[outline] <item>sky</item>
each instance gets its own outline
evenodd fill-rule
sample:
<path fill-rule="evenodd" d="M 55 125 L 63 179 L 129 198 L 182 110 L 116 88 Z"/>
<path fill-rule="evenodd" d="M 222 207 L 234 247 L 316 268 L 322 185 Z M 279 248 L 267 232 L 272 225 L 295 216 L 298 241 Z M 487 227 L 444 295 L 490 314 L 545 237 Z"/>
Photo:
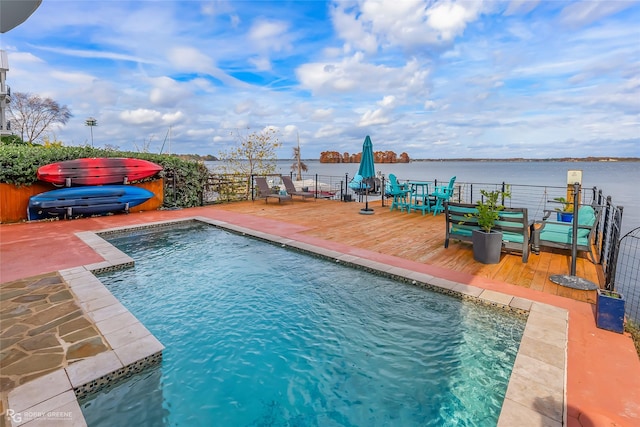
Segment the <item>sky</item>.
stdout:
<path fill-rule="evenodd" d="M 9 66 L 7 81 L 12 91 L 36 94 L 67 106 L 73 115 L 66 125 L 52 128 L 49 137 L 69 145 L 92 144 L 97 147 L 115 147 L 124 150 L 219 156 L 237 146 L 238 138 L 273 127 L 282 146 L 277 151 L 278 158 L 289 159 L 299 140 L 302 159 L 317 159 L 322 151 L 360 153 L 365 136 L 370 135 L 375 151 L 406 152 L 412 158 L 475 158 L 640 157 L 640 1 L 406 0 L 310 1 L 193 1 L 45 0 L 26 22 L 0 36 L 0 49 L 7 51 Z M 98 125 L 90 129 L 85 123 L 92 116 Z"/>

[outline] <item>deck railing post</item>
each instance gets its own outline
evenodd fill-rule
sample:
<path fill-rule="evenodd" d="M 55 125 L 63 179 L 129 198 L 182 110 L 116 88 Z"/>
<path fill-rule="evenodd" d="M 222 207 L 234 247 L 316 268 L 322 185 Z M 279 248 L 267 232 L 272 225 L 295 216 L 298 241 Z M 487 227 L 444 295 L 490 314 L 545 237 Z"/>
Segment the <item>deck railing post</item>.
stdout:
<path fill-rule="evenodd" d="M 345 196 L 348 192 L 349 174 L 347 173 L 345 174 L 344 189 L 344 191 Z M 343 195 L 343 197 L 342 200 L 346 202 L 346 201 Z"/>
<path fill-rule="evenodd" d="M 255 200 L 254 183 L 254 174 L 251 174 L 250 177 L 250 184 L 251 200 L 253 201 Z"/>
<path fill-rule="evenodd" d="M 571 261 L 571 276 L 576 276 L 577 249 L 577 240 L 578 226 L 579 218 L 578 220 L 580 186 L 581 185 L 577 182 L 573 184 L 573 209 L 574 215 L 572 227 L 572 238 Z"/>
<path fill-rule="evenodd" d="M 611 198 L 607 196 L 606 207 L 607 216 L 605 219 L 603 234 L 604 233 L 603 243 L 600 249 L 601 263 L 605 272 L 606 282 L 608 282 L 610 270 L 616 266 L 612 265 L 612 259 L 616 257 L 615 250 L 619 233 L 618 227 L 619 229 L 617 210 L 611 203 Z"/>
<path fill-rule="evenodd" d="M 621 233 L 621 224 L 623 212 L 623 206 L 617 206 L 615 211 L 614 220 L 614 232 L 613 239 L 614 243 L 612 246 L 612 252 L 609 258 L 609 263 L 605 271 L 605 289 L 615 291 L 616 271 L 621 240 L 619 237 Z"/>

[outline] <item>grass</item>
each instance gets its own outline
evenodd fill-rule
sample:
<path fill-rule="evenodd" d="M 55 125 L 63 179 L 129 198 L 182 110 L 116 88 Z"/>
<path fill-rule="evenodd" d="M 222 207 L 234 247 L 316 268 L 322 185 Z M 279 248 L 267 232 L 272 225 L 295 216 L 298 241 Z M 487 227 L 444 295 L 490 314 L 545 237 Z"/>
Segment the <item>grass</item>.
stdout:
<path fill-rule="evenodd" d="M 640 357 L 640 325 L 638 325 L 632 322 L 627 322 L 625 326 L 625 331 L 631 334 L 635 347 L 639 357 Z"/>

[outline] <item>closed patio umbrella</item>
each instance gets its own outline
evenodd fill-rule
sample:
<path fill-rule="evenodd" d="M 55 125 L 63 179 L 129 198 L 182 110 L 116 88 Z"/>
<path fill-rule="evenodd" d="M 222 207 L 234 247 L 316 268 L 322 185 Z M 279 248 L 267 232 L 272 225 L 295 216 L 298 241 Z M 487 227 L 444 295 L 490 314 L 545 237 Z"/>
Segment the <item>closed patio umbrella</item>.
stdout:
<path fill-rule="evenodd" d="M 364 182 L 370 178 L 375 178 L 375 174 L 374 157 L 372 143 L 370 137 L 367 135 L 364 140 L 362 152 L 361 159 L 358 171 L 358 175 L 362 176 Z M 373 209 L 369 209 L 368 204 L 368 196 L 369 188 L 367 187 L 365 191 L 365 202 L 366 200 L 365 208 L 360 211 L 361 214 L 373 214 Z"/>

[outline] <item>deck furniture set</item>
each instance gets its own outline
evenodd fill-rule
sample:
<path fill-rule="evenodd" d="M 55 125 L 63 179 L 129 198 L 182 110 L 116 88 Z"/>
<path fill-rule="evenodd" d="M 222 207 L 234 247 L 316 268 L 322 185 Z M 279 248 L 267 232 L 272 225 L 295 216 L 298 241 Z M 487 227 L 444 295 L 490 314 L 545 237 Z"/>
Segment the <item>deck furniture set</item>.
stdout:
<path fill-rule="evenodd" d="M 455 240 L 472 242 L 473 230 L 481 230 L 477 216 L 477 205 L 471 204 L 451 202 L 456 176 L 452 177 L 447 186 L 437 186 L 431 193 L 427 182 L 412 181 L 400 183 L 394 174 L 390 173 L 385 195 L 393 199 L 389 210 L 412 211 L 431 212 L 435 215 L 444 211 L 446 219 L 446 226 L 444 248 L 448 247 L 450 240 Z M 495 224 L 494 230 L 502 233 L 502 251 L 510 253 L 515 252 L 522 254 L 522 262 L 527 263 L 530 251 L 539 254 L 541 247 L 571 250 L 573 239 L 573 223 L 550 220 L 551 213 L 557 212 L 545 210 L 542 221 L 529 220 L 527 208 L 505 208 L 498 213 L 499 217 Z M 577 251 L 589 253 L 591 261 L 595 262 L 593 247 L 602 209 L 597 206 L 585 205 L 578 210 L 577 221 Z"/>
<path fill-rule="evenodd" d="M 258 198 L 264 199 L 267 204 L 269 199 L 275 199 L 279 203 L 282 201 L 293 200 L 294 196 L 299 197 L 303 200 L 310 198 L 315 198 L 316 194 L 313 192 L 297 190 L 291 178 L 287 176 L 280 176 L 281 180 L 285 188 L 285 190 L 281 192 L 274 192 L 269 186 L 265 177 L 253 177 L 258 190 Z"/>
<path fill-rule="evenodd" d="M 498 213 L 499 217 L 493 229 L 502 233 L 502 249 L 508 252 L 517 252 L 522 253 L 522 262 L 528 262 L 531 223 L 529 222 L 526 208 L 505 208 Z M 472 236 L 473 230 L 481 230 L 477 217 L 472 215 L 477 211 L 475 204 L 451 203 L 445 202 L 446 229 L 444 247 L 448 247 L 450 239 L 454 239 L 464 241 L 472 241 Z"/>
<path fill-rule="evenodd" d="M 385 195 L 393 199 L 390 210 L 396 209 L 410 213 L 412 211 L 421 211 L 423 216 L 427 212 L 432 212 L 434 216 L 443 211 L 443 203 L 452 197 L 454 190 L 455 176 L 450 179 L 448 185 L 437 185 L 431 193 L 429 190 L 429 183 L 422 181 L 409 181 L 404 183 L 400 183 L 394 174 L 390 174 L 388 184 Z"/>
<path fill-rule="evenodd" d="M 455 240 L 471 242 L 473 231 L 482 229 L 474 215 L 478 207 L 474 204 L 451 202 L 456 176 L 452 177 L 447 185 L 435 187 L 434 191 L 429 192 L 429 183 L 420 181 L 399 182 L 394 174 L 390 174 L 388 183 L 384 195 L 393 199 L 390 210 L 411 211 L 431 212 L 435 215 L 444 211 L 446 224 L 444 248 L 448 248 L 450 240 Z M 509 253 L 516 252 L 522 254 L 522 262 L 526 263 L 530 252 L 540 254 L 540 248 L 572 249 L 574 227 L 572 222 L 553 221 L 549 219 L 553 211 L 545 210 L 542 221 L 533 221 L 528 218 L 527 208 L 504 208 L 500 213 L 493 230 L 502 232 L 502 251 Z M 584 205 L 577 212 L 577 251 L 588 253 L 592 261 L 596 262 L 593 250 L 595 238 L 602 210 L 598 206 Z M 287 192 L 273 192 L 264 177 L 255 177 L 255 182 L 258 188 L 260 198 L 264 198 L 266 204 L 270 198 L 280 201 L 293 200 L 293 195 L 304 199 L 315 197 L 313 192 L 297 190 L 290 177 L 280 176 Z M 354 182 L 359 188 L 366 187 L 368 183 L 360 182 L 355 177 Z"/>
<path fill-rule="evenodd" d="M 573 223 L 548 220 L 551 211 L 545 211 L 545 215 L 541 221 L 529 221 L 526 208 L 504 208 L 499 214 L 495 229 L 502 232 L 502 250 L 506 252 L 517 252 L 522 253 L 522 262 L 527 262 L 530 251 L 539 254 L 541 247 L 571 250 L 573 238 Z M 471 241 L 472 230 L 480 228 L 472 214 L 476 208 L 473 204 L 445 202 L 446 231 L 444 247 L 447 248 L 450 240 Z M 584 205 L 579 209 L 577 217 L 577 249 L 590 255 L 591 261 L 595 262 L 593 251 L 595 237 L 600 219 L 601 211 L 597 206 Z"/>

